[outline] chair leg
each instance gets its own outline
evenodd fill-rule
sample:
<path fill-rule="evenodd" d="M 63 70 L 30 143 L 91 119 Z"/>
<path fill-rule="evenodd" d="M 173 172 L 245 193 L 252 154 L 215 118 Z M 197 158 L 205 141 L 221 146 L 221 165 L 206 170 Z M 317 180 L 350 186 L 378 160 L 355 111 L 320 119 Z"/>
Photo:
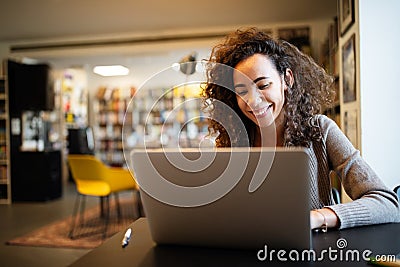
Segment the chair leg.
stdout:
<path fill-rule="evenodd" d="M 100 198 L 100 217 L 103 218 L 104 218 L 105 214 L 105 210 L 104 209 L 105 204 L 104 200 L 105 198 L 106 197 L 102 196 Z"/>
<path fill-rule="evenodd" d="M 120 221 L 122 213 L 121 212 L 121 208 L 119 200 L 119 196 L 118 193 L 114 193 L 114 197 L 116 202 L 117 214 L 117 218 L 118 222 Z"/>
<path fill-rule="evenodd" d="M 105 239 L 107 235 L 108 227 L 110 216 L 110 205 L 109 196 L 105 196 L 104 198 L 105 210 L 104 208 L 105 216 L 105 223 L 104 221 L 105 227 L 104 225 L 103 239 Z"/>
<path fill-rule="evenodd" d="M 81 202 L 80 217 L 80 224 L 83 225 L 84 223 L 84 214 L 86 207 L 85 208 L 86 202 L 86 195 L 81 195 L 81 200 L 82 198 Z"/>
<path fill-rule="evenodd" d="M 80 225 L 84 225 L 84 216 L 86 200 L 86 195 L 83 195 L 78 193 L 76 197 L 75 203 L 74 205 L 72 218 L 72 222 L 70 230 L 68 234 L 69 238 L 73 239 L 77 236 L 74 235 L 75 229 L 78 222 Z M 101 212 L 100 217 L 104 218 L 104 222 L 103 239 L 107 238 L 108 227 L 110 219 L 110 200 L 109 196 L 103 196 L 105 197 L 100 197 L 100 206 Z M 116 200 L 118 204 L 117 204 L 119 207 L 119 202 L 118 195 Z"/>
<path fill-rule="evenodd" d="M 75 238 L 74 237 L 74 235 L 73 235 L 75 227 L 78 211 L 79 206 L 80 202 L 81 194 L 78 193 L 76 197 L 74 206 L 73 210 L 72 219 L 71 227 L 68 236 L 71 239 Z"/>

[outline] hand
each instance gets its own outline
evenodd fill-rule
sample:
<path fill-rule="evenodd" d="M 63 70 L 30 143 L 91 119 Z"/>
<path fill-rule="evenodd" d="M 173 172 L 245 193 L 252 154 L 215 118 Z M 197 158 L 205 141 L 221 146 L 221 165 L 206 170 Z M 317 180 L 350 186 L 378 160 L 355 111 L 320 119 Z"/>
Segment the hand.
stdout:
<path fill-rule="evenodd" d="M 310 212 L 310 225 L 311 229 L 315 229 L 319 228 L 323 225 L 325 220 L 327 224 L 328 228 L 338 227 L 339 221 L 338 217 L 334 211 L 328 208 L 322 208 L 324 209 L 312 210 Z"/>
<path fill-rule="evenodd" d="M 323 223 L 323 219 L 321 214 L 320 214 L 314 210 L 311 210 L 310 213 L 310 226 L 311 230 L 315 229 L 320 228 Z"/>

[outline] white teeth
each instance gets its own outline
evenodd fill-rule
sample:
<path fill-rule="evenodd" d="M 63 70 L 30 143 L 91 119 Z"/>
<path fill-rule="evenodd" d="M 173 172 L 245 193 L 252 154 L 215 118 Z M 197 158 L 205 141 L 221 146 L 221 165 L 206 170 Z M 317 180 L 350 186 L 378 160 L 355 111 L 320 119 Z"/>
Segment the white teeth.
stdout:
<path fill-rule="evenodd" d="M 265 112 L 266 114 L 270 106 L 268 106 L 260 110 L 254 111 L 253 112 L 255 116 L 261 116 L 265 114 Z"/>

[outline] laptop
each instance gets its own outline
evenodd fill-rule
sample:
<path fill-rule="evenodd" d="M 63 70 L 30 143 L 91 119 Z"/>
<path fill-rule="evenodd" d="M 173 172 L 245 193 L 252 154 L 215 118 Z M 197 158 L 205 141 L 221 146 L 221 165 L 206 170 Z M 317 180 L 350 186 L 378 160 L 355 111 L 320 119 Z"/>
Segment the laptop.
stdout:
<path fill-rule="evenodd" d="M 135 177 L 139 184 L 143 206 L 153 240 L 158 244 L 168 244 L 245 249 L 263 248 L 266 244 L 268 248 L 285 249 L 311 249 L 311 237 L 309 211 L 309 156 L 305 149 L 263 148 L 224 148 L 215 150 L 181 149 L 160 149 L 132 150 L 131 155 L 131 164 Z"/>

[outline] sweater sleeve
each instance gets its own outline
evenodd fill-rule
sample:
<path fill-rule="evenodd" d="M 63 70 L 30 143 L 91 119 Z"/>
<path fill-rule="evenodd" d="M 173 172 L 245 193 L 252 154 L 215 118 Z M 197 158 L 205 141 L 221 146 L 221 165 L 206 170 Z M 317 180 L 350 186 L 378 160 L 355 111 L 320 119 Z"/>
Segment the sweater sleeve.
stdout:
<path fill-rule="evenodd" d="M 325 116 L 320 116 L 319 123 L 322 131 L 322 137 L 325 141 L 328 159 L 333 169 L 338 175 L 346 192 L 353 201 L 337 205 L 327 206 L 337 214 L 340 222 L 340 229 L 364 225 L 394 222 L 400 222 L 400 214 L 399 201 L 394 191 L 389 189 L 380 179 L 374 171 L 361 156 L 359 151 L 353 146 L 334 121 Z"/>

